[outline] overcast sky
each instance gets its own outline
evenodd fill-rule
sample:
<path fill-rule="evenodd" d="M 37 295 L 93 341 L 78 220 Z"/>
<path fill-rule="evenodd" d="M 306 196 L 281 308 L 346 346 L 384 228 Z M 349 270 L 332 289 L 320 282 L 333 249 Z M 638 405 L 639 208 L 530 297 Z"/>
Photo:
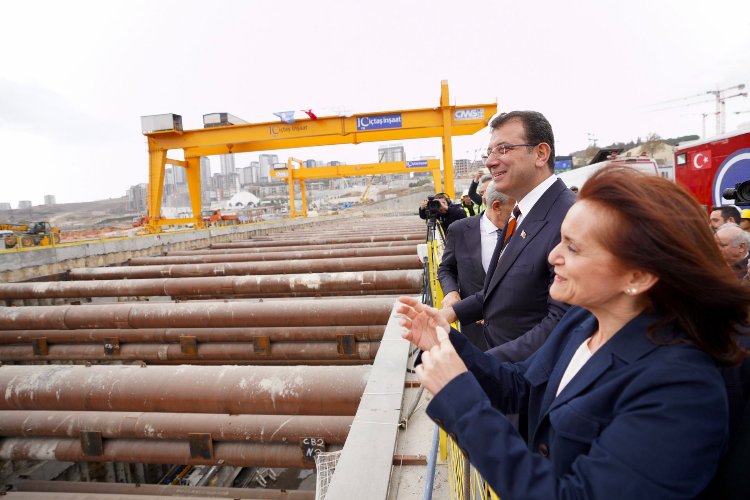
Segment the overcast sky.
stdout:
<path fill-rule="evenodd" d="M 42 1 L 4 1 L 0 21 L 0 141 L 1 155 L 0 202 L 42 204 L 44 194 L 55 194 L 58 204 L 122 196 L 131 185 L 147 181 L 148 167 L 145 139 L 140 130 L 140 116 L 170 112 L 182 115 L 185 129 L 202 128 L 202 114 L 227 111 L 254 123 L 274 120 L 274 111 L 310 108 L 324 116 L 344 107 L 356 113 L 438 106 L 441 79 L 448 79 L 453 103 L 463 105 L 498 101 L 498 110 L 533 109 L 543 112 L 555 128 L 558 155 L 585 148 L 592 133 L 601 145 L 643 137 L 652 132 L 667 137 L 701 133 L 701 113 L 715 110 L 712 102 L 689 106 L 708 91 L 750 83 L 750 2 L 746 0 L 640 0 L 620 1 L 598 0 L 520 2 L 494 1 L 214 1 Z M 310 149 L 294 152 L 296 157 L 363 163 L 377 162 L 377 144 Z M 474 158 L 489 138 L 486 130 L 466 138 L 454 138 L 454 158 Z M 748 98 L 727 99 L 727 131 L 750 119 L 750 102 Z M 439 140 L 404 141 L 408 159 L 440 154 Z M 237 155 L 236 166 L 244 167 L 258 155 Z M 708 118 L 707 135 L 714 134 L 714 119 Z M 219 158 L 212 158 L 213 169 L 219 169 Z"/>

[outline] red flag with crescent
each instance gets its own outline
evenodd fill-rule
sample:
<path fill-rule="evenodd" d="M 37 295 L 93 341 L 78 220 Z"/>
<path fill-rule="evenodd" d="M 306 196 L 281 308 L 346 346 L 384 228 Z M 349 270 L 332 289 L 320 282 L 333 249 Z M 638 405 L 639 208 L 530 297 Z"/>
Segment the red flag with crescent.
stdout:
<path fill-rule="evenodd" d="M 707 149 L 708 150 L 699 151 L 694 154 L 692 160 L 692 164 L 693 168 L 698 169 L 710 168 L 711 164 L 711 150 Z"/>

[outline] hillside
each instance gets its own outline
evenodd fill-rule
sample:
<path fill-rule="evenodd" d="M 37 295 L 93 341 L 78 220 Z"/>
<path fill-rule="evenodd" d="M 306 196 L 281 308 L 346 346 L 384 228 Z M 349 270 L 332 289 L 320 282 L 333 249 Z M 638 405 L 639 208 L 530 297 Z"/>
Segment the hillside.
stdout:
<path fill-rule="evenodd" d="M 54 226 L 59 227 L 62 231 L 81 229 L 101 229 L 116 226 L 129 226 L 134 215 L 127 212 L 127 197 L 87 202 L 34 206 L 28 209 L 17 209 L 0 211 L 0 221 L 12 223 L 21 223 L 35 221 L 48 221 Z"/>

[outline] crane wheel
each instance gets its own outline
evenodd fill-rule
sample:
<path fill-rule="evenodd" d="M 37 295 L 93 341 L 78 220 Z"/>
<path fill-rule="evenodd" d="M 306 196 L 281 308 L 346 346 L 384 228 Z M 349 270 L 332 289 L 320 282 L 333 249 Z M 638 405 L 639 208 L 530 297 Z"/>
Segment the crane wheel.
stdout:
<path fill-rule="evenodd" d="M 27 247 L 34 246 L 34 241 L 32 237 L 30 236 L 22 236 L 21 239 L 21 244 L 23 247 Z"/>
<path fill-rule="evenodd" d="M 5 239 L 5 244 L 6 248 L 14 248 L 17 244 L 17 237 L 14 235 L 10 235 L 12 236 L 7 236 Z"/>

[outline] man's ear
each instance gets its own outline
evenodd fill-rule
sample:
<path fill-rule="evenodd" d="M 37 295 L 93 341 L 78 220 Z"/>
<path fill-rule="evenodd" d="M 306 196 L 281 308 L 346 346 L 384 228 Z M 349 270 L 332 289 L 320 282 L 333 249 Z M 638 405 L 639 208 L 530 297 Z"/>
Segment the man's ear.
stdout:
<path fill-rule="evenodd" d="M 536 166 L 543 166 L 547 167 L 547 163 L 551 154 L 551 147 L 546 143 L 540 143 L 537 147 Z"/>

